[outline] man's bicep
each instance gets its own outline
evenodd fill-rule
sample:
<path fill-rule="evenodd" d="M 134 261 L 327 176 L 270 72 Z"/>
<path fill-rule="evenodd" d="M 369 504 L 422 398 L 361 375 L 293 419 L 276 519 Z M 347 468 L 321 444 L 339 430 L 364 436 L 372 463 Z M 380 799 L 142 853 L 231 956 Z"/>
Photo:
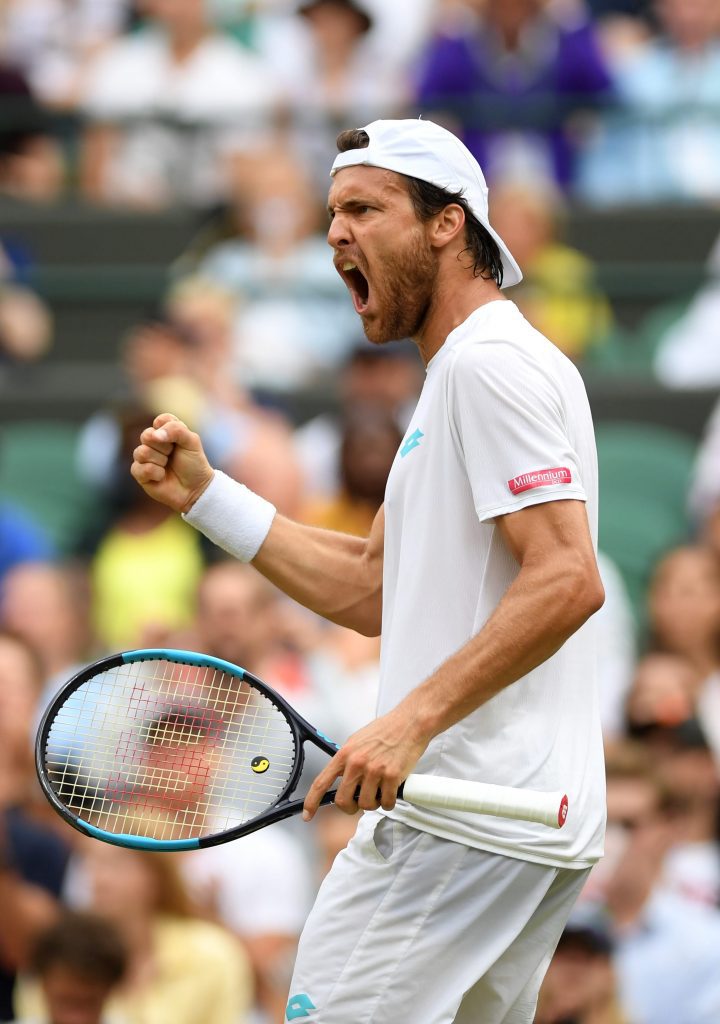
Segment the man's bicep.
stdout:
<path fill-rule="evenodd" d="M 366 576 L 366 585 L 377 606 L 377 614 L 381 615 L 383 570 L 384 550 L 384 506 L 381 506 L 375 517 L 367 543 L 364 560 L 364 568 Z"/>
<path fill-rule="evenodd" d="M 379 570 L 381 576 L 382 574 L 383 557 L 384 547 L 384 505 L 381 505 L 374 519 L 368 539 L 366 551 L 366 556 L 369 562 L 373 564 L 375 571 Z"/>
<path fill-rule="evenodd" d="M 495 523 L 508 549 L 522 568 L 554 560 L 561 571 L 564 563 L 569 571 L 580 567 L 591 573 L 597 573 L 596 557 L 585 505 L 583 501 L 568 499 L 556 499 L 536 504 L 496 518 Z"/>
<path fill-rule="evenodd" d="M 384 509 L 382 505 L 374 520 L 366 545 L 362 563 L 362 574 L 361 599 L 351 608 L 349 617 L 342 623 L 368 636 L 376 636 L 380 634 L 382 621 L 382 595 L 384 539 Z"/>

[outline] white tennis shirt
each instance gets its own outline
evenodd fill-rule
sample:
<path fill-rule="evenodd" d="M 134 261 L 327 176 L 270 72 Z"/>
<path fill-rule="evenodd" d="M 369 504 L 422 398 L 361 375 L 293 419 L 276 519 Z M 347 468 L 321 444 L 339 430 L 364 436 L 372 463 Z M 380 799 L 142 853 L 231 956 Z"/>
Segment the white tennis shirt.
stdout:
<path fill-rule="evenodd" d="M 585 502 L 594 544 L 597 538 L 597 463 L 591 415 L 582 379 L 571 362 L 527 322 L 513 303 L 503 299 L 479 307 L 449 337 L 428 365 L 425 385 L 389 476 L 386 493 L 381 675 L 378 714 L 388 712 L 481 629 L 520 570 L 494 523 L 494 517 L 550 500 L 577 499 Z M 468 813 L 428 811 L 400 801 L 390 816 L 417 828 L 482 849 L 550 865 L 581 868 L 601 857 L 605 817 L 605 783 L 595 664 L 594 622 L 590 620 L 552 657 L 432 741 L 417 766 L 417 772 L 569 794 L 569 813 L 563 829 Z"/>

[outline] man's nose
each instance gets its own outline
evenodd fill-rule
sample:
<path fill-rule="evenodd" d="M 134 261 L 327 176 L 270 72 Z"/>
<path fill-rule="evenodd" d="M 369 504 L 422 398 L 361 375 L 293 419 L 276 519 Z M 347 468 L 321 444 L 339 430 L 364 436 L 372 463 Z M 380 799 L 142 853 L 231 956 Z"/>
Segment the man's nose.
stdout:
<path fill-rule="evenodd" d="M 327 241 L 330 246 L 337 250 L 341 249 L 349 245 L 352 240 L 348 221 L 340 214 L 336 214 L 330 224 L 327 236 Z"/>

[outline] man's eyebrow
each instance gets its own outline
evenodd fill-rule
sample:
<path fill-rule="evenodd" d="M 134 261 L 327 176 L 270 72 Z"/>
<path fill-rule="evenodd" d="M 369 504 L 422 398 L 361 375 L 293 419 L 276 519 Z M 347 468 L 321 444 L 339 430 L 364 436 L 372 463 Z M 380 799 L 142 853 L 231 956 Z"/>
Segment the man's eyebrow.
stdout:
<path fill-rule="evenodd" d="M 341 202 L 336 203 L 335 206 L 328 204 L 327 209 L 328 214 L 331 219 L 337 209 L 353 212 L 352 211 L 360 207 L 372 205 L 369 199 L 355 198 L 351 198 Z"/>

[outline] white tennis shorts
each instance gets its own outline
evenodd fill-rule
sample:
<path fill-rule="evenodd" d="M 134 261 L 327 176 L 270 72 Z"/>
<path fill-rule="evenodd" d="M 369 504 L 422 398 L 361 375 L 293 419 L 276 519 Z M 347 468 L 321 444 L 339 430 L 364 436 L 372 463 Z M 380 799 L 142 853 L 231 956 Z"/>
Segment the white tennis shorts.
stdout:
<path fill-rule="evenodd" d="M 287 1022 L 328 1024 L 532 1024 L 539 988 L 571 909 L 590 871 L 559 869 L 482 851 L 411 828 L 371 811 L 360 820 L 356 836 L 336 860 L 320 890 L 301 937 L 286 1015 Z"/>

